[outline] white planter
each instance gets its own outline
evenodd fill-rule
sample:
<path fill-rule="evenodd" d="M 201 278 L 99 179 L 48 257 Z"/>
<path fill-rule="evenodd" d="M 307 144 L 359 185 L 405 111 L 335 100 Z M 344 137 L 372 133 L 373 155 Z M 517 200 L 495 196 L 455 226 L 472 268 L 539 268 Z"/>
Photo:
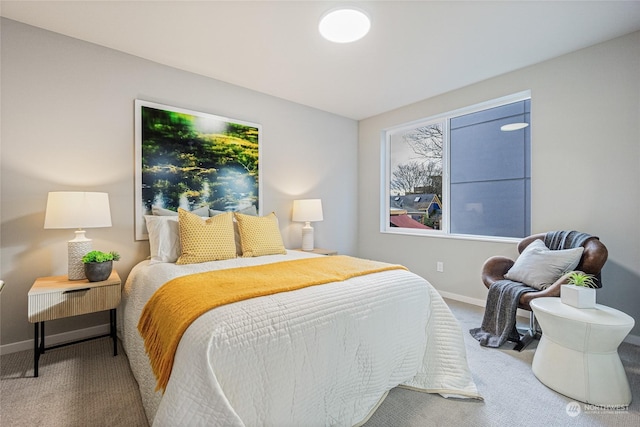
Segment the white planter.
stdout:
<path fill-rule="evenodd" d="M 595 308 L 596 300 L 596 289 L 587 287 L 571 285 L 561 285 L 561 302 L 568 305 L 578 308 Z"/>

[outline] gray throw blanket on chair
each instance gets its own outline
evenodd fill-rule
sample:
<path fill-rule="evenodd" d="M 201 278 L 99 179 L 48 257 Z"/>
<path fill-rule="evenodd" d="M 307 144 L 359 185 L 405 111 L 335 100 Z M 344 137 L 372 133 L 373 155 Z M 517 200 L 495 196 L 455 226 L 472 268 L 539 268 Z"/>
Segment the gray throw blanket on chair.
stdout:
<path fill-rule="evenodd" d="M 516 328 L 516 314 L 520 298 L 523 293 L 536 291 L 538 290 L 521 283 L 505 279 L 493 283 L 489 289 L 482 326 L 470 330 L 471 335 L 478 340 L 481 346 L 494 347 L 499 347 L 507 341 L 519 342 L 520 336 Z M 569 249 L 581 246 L 588 239 L 594 237 L 588 234 L 575 231 L 555 231 L 546 233 L 544 240 L 545 245 L 550 249 L 555 250 Z M 600 283 L 600 278 L 598 274 L 598 283 Z"/>
<path fill-rule="evenodd" d="M 494 347 L 499 347 L 507 341 L 519 342 L 520 336 L 516 327 L 516 315 L 518 304 L 520 297 L 523 293 L 538 291 L 522 283 L 505 279 L 493 283 L 489 289 L 482 325 L 480 328 L 475 328 L 470 330 L 471 335 L 478 340 L 481 346 Z"/>
<path fill-rule="evenodd" d="M 553 232 L 547 232 L 544 239 L 545 245 L 550 249 L 554 250 L 571 249 L 584 245 L 585 242 L 591 238 L 599 239 L 599 237 L 576 231 L 555 231 Z M 601 274 L 600 272 L 593 277 L 596 279 L 596 284 L 598 288 L 602 288 L 601 278 Z"/>

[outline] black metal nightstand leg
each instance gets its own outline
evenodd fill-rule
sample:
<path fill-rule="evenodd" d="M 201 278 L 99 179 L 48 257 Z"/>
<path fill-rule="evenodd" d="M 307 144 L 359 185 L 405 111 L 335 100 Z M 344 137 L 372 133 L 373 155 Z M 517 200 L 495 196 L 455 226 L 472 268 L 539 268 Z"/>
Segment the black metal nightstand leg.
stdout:
<path fill-rule="evenodd" d="M 117 357 L 117 315 L 115 307 L 114 309 L 110 309 L 110 334 L 113 341 L 113 355 Z"/>
<path fill-rule="evenodd" d="M 45 322 L 43 321 L 38 323 L 40 323 L 40 354 L 44 354 L 45 352 Z"/>
<path fill-rule="evenodd" d="M 34 377 L 38 377 L 39 375 L 38 369 L 39 365 L 39 360 L 40 356 L 43 351 L 40 336 L 40 331 L 42 331 L 42 342 L 44 339 L 44 322 L 36 322 L 34 325 Z"/>
<path fill-rule="evenodd" d="M 39 349 L 39 342 L 38 344 L 39 336 L 39 327 L 38 322 L 34 323 L 34 377 L 38 377 L 38 369 Z"/>

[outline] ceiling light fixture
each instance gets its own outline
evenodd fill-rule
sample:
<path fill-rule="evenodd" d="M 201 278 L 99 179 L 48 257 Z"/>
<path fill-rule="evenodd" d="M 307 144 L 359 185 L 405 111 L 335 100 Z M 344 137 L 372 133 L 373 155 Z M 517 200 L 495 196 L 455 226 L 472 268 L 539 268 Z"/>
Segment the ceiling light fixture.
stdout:
<path fill-rule="evenodd" d="M 319 32 L 327 40 L 338 43 L 349 43 L 360 39 L 366 35 L 369 31 L 371 24 L 369 17 L 364 11 L 353 8 L 343 8 L 339 9 L 333 9 L 324 14 L 321 19 L 319 25 Z"/>
<path fill-rule="evenodd" d="M 519 123 L 512 123 L 501 126 L 501 131 L 512 131 L 519 130 L 525 128 L 530 125 L 527 123 L 521 122 Z"/>

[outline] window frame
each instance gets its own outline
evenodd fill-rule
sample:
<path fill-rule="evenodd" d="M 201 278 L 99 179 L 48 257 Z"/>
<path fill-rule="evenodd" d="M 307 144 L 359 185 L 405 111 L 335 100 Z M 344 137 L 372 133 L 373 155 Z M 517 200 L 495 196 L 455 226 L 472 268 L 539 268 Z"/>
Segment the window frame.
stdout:
<path fill-rule="evenodd" d="M 386 234 L 394 234 L 472 240 L 499 242 L 517 242 L 523 238 L 481 235 L 455 234 L 450 232 L 450 217 L 451 213 L 450 204 L 450 120 L 453 118 L 521 101 L 531 100 L 531 90 L 526 90 L 521 92 L 482 102 L 469 106 L 419 119 L 382 129 L 381 134 L 381 175 L 380 232 Z M 444 133 L 442 159 L 443 166 L 442 187 L 442 213 L 441 228 L 437 230 L 430 230 L 413 228 L 391 227 L 389 222 L 390 214 L 390 205 L 389 201 L 391 196 L 390 186 L 391 174 L 391 136 L 396 133 L 419 127 L 432 125 L 435 124 L 442 124 Z M 530 215 L 532 216 L 531 202 L 529 204 Z"/>

